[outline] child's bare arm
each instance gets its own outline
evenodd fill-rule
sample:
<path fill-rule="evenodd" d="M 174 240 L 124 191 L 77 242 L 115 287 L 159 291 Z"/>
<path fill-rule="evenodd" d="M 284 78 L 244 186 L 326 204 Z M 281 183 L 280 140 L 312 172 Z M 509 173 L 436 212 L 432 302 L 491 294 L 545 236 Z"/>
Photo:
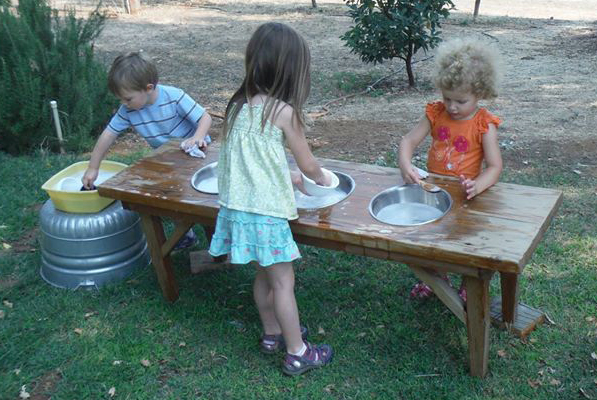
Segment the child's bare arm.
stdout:
<path fill-rule="evenodd" d="M 199 148 L 205 148 L 207 145 L 205 141 L 205 138 L 210 128 L 212 123 L 212 119 L 208 112 L 204 110 L 204 112 L 200 119 L 196 130 L 193 136 L 183 141 L 181 145 L 184 149 L 188 149 L 192 148 L 196 143 Z"/>
<path fill-rule="evenodd" d="M 421 178 L 418 173 L 413 167 L 411 160 L 415 149 L 424 139 L 430 132 L 431 126 L 429 121 L 425 115 L 410 132 L 402 138 L 399 147 L 399 165 L 404 183 L 417 183 Z"/>
<path fill-rule="evenodd" d="M 501 154 L 497 137 L 497 129 L 494 124 L 489 124 L 488 132 L 482 136 L 482 143 L 486 167 L 475 180 L 467 179 L 463 176 L 459 177 L 467 196 L 467 199 L 471 199 L 496 183 L 499 179 L 503 166 Z"/>
<path fill-rule="evenodd" d="M 291 106 L 285 106 L 278 114 L 276 118 L 275 124 L 283 130 L 287 143 L 295 159 L 300 170 L 308 177 L 313 180 L 318 184 L 328 186 L 331 184 L 331 178 L 324 174 L 318 162 L 313 155 L 309 147 L 302 128 L 297 121 L 293 121 Z"/>
<path fill-rule="evenodd" d="M 104 130 L 97 141 L 92 152 L 88 167 L 82 178 L 82 183 L 85 188 L 91 189 L 95 180 L 97 179 L 100 164 L 112 144 L 118 136 L 107 129 Z"/>

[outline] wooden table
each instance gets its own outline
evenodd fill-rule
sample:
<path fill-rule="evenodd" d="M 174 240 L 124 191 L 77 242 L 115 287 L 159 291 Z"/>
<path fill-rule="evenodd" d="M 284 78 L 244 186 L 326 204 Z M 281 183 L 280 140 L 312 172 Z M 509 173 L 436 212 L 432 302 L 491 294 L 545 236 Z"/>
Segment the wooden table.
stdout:
<path fill-rule="evenodd" d="M 335 160 L 321 159 L 322 166 L 349 174 L 357 184 L 354 192 L 341 203 L 316 211 L 299 211 L 300 218 L 290 224 L 296 241 L 304 244 L 405 263 L 420 278 L 431 286 L 436 294 L 467 327 L 471 375 L 483 377 L 487 371 L 489 343 L 489 327 L 491 318 L 521 335 L 527 334 L 543 317 L 543 313 L 518 303 L 518 278 L 546 230 L 562 200 L 561 191 L 511 184 L 499 183 L 471 201 L 465 201 L 458 180 L 431 175 L 427 180 L 450 192 L 453 200 L 452 210 L 438 221 L 417 227 L 400 227 L 382 224 L 370 216 L 368 209 L 370 199 L 382 190 L 403 183 L 398 169 Z M 182 152 L 175 142 L 163 146 L 155 153 L 140 160 L 99 186 L 99 195 L 120 200 L 124 207 L 140 214 L 150 249 L 155 270 L 165 298 L 174 302 L 178 297 L 178 288 L 169 254 L 175 244 L 193 224 L 198 223 L 208 227 L 214 226 L 218 210 L 217 196 L 197 192 L 190 184 L 191 177 L 200 167 L 217 160 L 218 144 L 210 145 L 206 159 L 192 158 Z M 456 292 L 427 268 L 463 275 L 468 294 L 467 305 L 463 304 Z M 502 295 L 492 303 L 489 297 L 489 282 L 496 271 L 500 275 Z M 166 239 L 162 221 L 163 216 L 175 220 L 175 231 Z"/>

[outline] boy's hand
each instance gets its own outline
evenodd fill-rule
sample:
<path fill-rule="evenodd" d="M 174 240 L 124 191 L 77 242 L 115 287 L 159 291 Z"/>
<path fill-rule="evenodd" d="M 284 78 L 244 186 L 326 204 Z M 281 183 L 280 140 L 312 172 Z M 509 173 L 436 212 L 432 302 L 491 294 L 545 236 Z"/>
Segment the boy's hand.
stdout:
<path fill-rule="evenodd" d="M 476 181 L 471 179 L 466 178 L 463 174 L 459 176 L 460 182 L 465 192 L 468 200 L 472 199 L 474 197 L 478 194 L 477 189 Z"/>
<path fill-rule="evenodd" d="M 84 187 L 86 189 L 90 190 L 94 188 L 93 182 L 94 183 L 98 176 L 99 170 L 95 168 L 88 168 L 85 172 L 81 180 Z"/>
<path fill-rule="evenodd" d="M 190 151 L 194 146 L 195 145 L 197 145 L 199 149 L 204 150 L 207 148 L 207 143 L 204 138 L 200 139 L 193 137 L 190 138 L 185 140 L 181 143 L 181 147 L 186 151 Z"/>

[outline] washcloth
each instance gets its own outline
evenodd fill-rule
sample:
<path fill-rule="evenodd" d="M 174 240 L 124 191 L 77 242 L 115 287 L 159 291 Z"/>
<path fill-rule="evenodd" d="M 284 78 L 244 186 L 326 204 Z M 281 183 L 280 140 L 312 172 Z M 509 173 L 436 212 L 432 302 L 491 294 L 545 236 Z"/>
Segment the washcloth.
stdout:
<path fill-rule="evenodd" d="M 199 148 L 196 144 L 189 148 L 184 148 L 181 142 L 181 144 L 180 148 L 188 154 L 193 157 L 201 158 L 205 158 L 206 157 L 205 153 L 201 150 Z"/>
<path fill-rule="evenodd" d="M 421 178 L 424 179 L 428 177 L 428 172 L 417 167 L 414 167 L 418 173 Z"/>

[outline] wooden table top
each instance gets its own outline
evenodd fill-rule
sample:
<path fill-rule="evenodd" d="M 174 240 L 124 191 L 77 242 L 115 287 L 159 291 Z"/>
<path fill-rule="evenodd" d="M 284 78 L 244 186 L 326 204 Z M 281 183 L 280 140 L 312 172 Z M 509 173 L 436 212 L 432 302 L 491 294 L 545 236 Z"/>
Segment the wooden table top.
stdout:
<path fill-rule="evenodd" d="M 368 210 L 370 200 L 378 193 L 390 187 L 403 184 L 399 169 L 328 159 L 320 159 L 322 166 L 348 174 L 355 180 L 355 191 L 343 201 L 333 206 L 314 211 L 299 210 L 299 219 L 291 223 L 293 232 L 307 237 L 330 240 L 366 248 L 374 249 L 442 262 L 503 272 L 520 273 L 528 261 L 562 201 L 562 193 L 556 190 L 505 183 L 498 183 L 472 200 L 466 201 L 458 180 L 431 174 L 427 180 L 441 187 L 451 194 L 453 202 L 452 209 L 441 219 L 421 226 L 403 227 L 383 224 L 372 217 Z M 99 195 L 120 200 L 124 203 L 140 205 L 185 215 L 215 218 L 218 210 L 217 196 L 198 192 L 191 185 L 191 178 L 198 169 L 217 160 L 219 145 L 210 145 L 205 159 L 190 157 L 180 150 L 177 142 L 170 142 L 98 186 Z"/>

